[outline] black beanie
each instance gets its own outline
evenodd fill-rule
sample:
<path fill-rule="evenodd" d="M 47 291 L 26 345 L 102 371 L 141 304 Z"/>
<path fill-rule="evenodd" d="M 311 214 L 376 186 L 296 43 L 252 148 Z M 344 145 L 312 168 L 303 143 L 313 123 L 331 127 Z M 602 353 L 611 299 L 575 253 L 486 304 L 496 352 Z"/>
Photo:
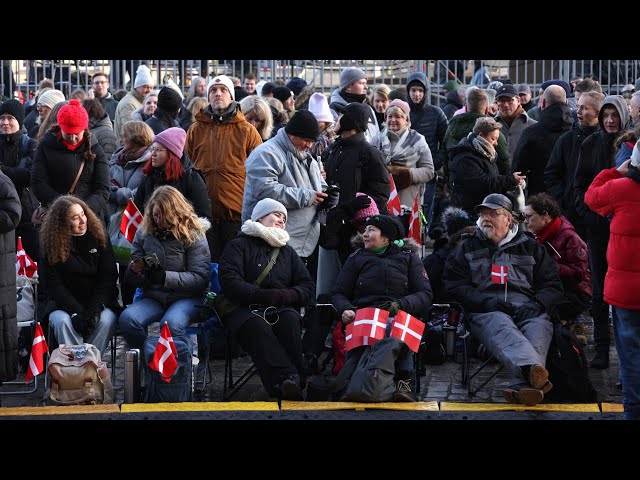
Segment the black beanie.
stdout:
<path fill-rule="evenodd" d="M 339 134 L 343 131 L 355 129 L 358 132 L 363 132 L 367 130 L 371 110 L 369 106 L 361 103 L 350 103 L 345 108 L 344 113 L 340 118 L 340 130 L 335 132 Z"/>
<path fill-rule="evenodd" d="M 450 238 L 453 235 L 457 232 L 468 226 L 475 225 L 475 220 L 469 217 L 468 213 L 462 209 L 457 207 L 450 207 L 452 206 L 446 208 L 442 214 L 441 219 L 442 223 L 446 226 L 447 233 Z"/>
<path fill-rule="evenodd" d="M 297 136 L 308 140 L 315 141 L 320 134 L 318 123 L 313 113 L 305 109 L 301 109 L 294 114 L 284 127 L 287 134 Z"/>
<path fill-rule="evenodd" d="M 279 86 L 281 87 L 277 87 L 271 92 L 273 93 L 273 97 L 279 100 L 284 103 L 287 99 L 293 95 L 293 93 L 289 88 Z"/>
<path fill-rule="evenodd" d="M 405 234 L 404 231 L 404 227 L 395 217 L 388 215 L 380 215 L 370 216 L 365 225 L 371 225 L 380 229 L 382 235 L 388 238 L 392 242 L 404 238 Z"/>
<path fill-rule="evenodd" d="M 163 86 L 158 94 L 158 100 L 157 105 L 162 109 L 167 112 L 173 113 L 177 111 L 182 105 L 182 99 L 180 95 L 177 91 L 172 88 L 168 86 Z"/>
<path fill-rule="evenodd" d="M 8 114 L 12 116 L 17 120 L 19 125 L 19 129 L 22 129 L 25 113 L 23 105 L 19 101 L 15 99 L 10 99 L 0 105 L 0 115 Z"/>

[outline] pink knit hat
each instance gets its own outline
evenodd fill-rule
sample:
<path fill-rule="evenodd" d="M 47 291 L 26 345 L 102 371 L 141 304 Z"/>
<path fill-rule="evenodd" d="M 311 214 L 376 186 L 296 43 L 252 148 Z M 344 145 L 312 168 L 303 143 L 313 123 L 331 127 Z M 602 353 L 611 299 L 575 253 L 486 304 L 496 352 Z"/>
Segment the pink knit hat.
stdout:
<path fill-rule="evenodd" d="M 385 119 L 387 114 L 387 113 L 391 107 L 397 107 L 401 109 L 406 115 L 407 119 L 410 119 L 410 108 L 407 102 L 404 101 L 400 99 L 394 99 L 394 100 L 390 102 L 385 113 Z"/>
<path fill-rule="evenodd" d="M 161 144 L 164 146 L 178 158 L 182 158 L 186 137 L 186 133 L 184 129 L 176 127 L 171 127 L 154 136 L 153 141 Z"/>
<path fill-rule="evenodd" d="M 354 221 L 366 220 L 368 218 L 372 216 L 380 213 L 376 203 L 369 195 L 371 202 L 369 206 L 360 210 L 356 211 L 352 219 Z M 355 197 L 362 196 L 368 196 L 364 193 L 358 192 Z"/>

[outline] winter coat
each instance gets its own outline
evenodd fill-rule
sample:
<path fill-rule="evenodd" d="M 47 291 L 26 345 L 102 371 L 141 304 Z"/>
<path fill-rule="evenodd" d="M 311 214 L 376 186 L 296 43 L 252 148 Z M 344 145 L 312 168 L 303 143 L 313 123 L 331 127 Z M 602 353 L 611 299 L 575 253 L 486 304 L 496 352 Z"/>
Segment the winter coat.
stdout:
<path fill-rule="evenodd" d="M 112 123 L 107 114 L 102 119 L 98 120 L 94 118 L 89 119 L 89 130 L 94 138 L 95 138 L 102 148 L 107 159 L 110 159 L 113 153 L 117 149 L 118 140 L 113 130 Z"/>
<path fill-rule="evenodd" d="M 546 191 L 544 183 L 544 171 L 556 143 L 561 135 L 571 129 L 573 124 L 573 119 L 568 105 L 557 103 L 546 108 L 541 112 L 540 121 L 524 130 L 516 147 L 512 161 L 512 172 L 520 171 L 527 176 L 527 187 L 529 196 Z"/>
<path fill-rule="evenodd" d="M 412 208 L 417 195 L 418 203 L 421 204 L 425 184 L 433 178 L 435 174 L 431 152 L 423 135 L 408 127 L 400 132 L 400 137 L 386 128 L 372 140 L 371 144 L 381 151 L 384 156 L 384 162 L 387 167 L 401 167 L 409 169 L 410 180 L 411 184 L 407 187 L 400 189 L 397 181 L 393 181 L 398 189 L 401 204 Z M 391 141 L 395 142 L 393 147 Z"/>
<path fill-rule="evenodd" d="M 498 246 L 488 239 L 479 227 L 473 234 L 466 235 L 447 259 L 444 274 L 445 287 L 449 294 L 462 304 L 468 314 L 487 312 L 484 300 L 495 298 L 505 299 L 505 285 L 494 283 L 492 279 L 492 265 L 506 266 L 508 278 L 506 286 L 507 300 L 515 306 L 534 300 L 543 305 L 547 313 L 564 300 L 563 289 L 556 264 L 541 244 L 537 243 L 529 233 L 524 233 L 514 224 L 507 238 Z"/>
<path fill-rule="evenodd" d="M 631 165 L 625 178 L 614 168 L 602 170 L 596 177 L 589 187 L 585 195 L 585 202 L 587 206 L 598 214 L 604 216 L 611 215 L 610 236 L 607 251 L 608 270 L 605 277 L 604 290 L 604 301 L 616 307 L 632 310 L 640 310 L 640 299 L 638 293 L 640 286 L 640 257 L 637 252 L 640 241 L 640 222 L 638 222 L 638 213 L 640 209 L 640 171 Z"/>
<path fill-rule="evenodd" d="M 240 233 L 237 237 L 226 245 L 219 262 L 219 277 L 221 288 L 226 298 L 237 304 L 246 306 L 262 303 L 256 295 L 260 289 L 289 289 L 297 292 L 297 301 L 293 304 L 285 306 L 300 307 L 307 305 L 315 296 L 315 284 L 301 259 L 289 245 L 282 247 L 271 270 L 258 287 L 255 282 L 270 260 L 274 248 L 261 238 Z M 230 328 L 235 332 L 246 321 L 246 317 L 233 316 L 233 326 L 225 323 L 225 327 Z"/>
<path fill-rule="evenodd" d="M 177 118 L 172 117 L 161 109 L 162 108 L 157 108 L 154 113 L 152 117 L 148 118 L 145 122 L 153 131 L 155 135 L 156 135 L 169 128 L 175 127 L 180 128 L 180 125 Z"/>
<path fill-rule="evenodd" d="M 451 196 L 451 204 L 462 208 L 472 216 L 475 215 L 474 209 L 476 205 L 480 204 L 486 195 L 493 193 L 499 193 L 504 194 L 516 187 L 517 183 L 512 174 L 500 175 L 496 164 L 480 153 L 473 146 L 469 138 L 463 138 L 458 145 L 449 149 L 450 161 L 450 181 L 452 189 Z M 475 137 L 475 133 L 470 135 L 471 139 Z"/>
<path fill-rule="evenodd" d="M 33 163 L 33 159 L 37 150 L 38 142 L 19 131 L 13 134 L 7 135 L 0 134 L 0 170 L 11 179 L 21 200 L 22 208 L 21 224 L 31 223 L 31 216 L 33 209 L 38 204 L 26 189 L 29 185 L 31 181 L 31 171 Z"/>
<path fill-rule="evenodd" d="M 97 241 L 91 232 L 87 231 L 85 235 L 72 237 L 70 256 L 65 262 L 51 264 L 43 251 L 40 263 L 41 275 L 49 296 L 49 300 L 45 308 L 44 318 L 48 318 L 49 314 L 56 310 L 62 310 L 70 314 L 83 312 L 87 310 L 97 310 L 103 306 L 113 309 L 118 309 L 118 293 L 116 284 L 118 276 L 115 258 L 109 238 L 104 248 L 100 247 Z"/>
<path fill-rule="evenodd" d="M 17 310 L 16 297 L 16 271 L 15 267 L 16 259 L 15 236 L 14 231 L 20 222 L 22 208 L 18 194 L 13 184 L 5 174 L 0 172 L 0 304 L 1 308 L 0 313 L 0 382 L 11 381 L 17 377 L 18 353 Z"/>
<path fill-rule="evenodd" d="M 49 206 L 61 195 L 68 194 L 84 158 L 85 163 L 73 194 L 85 201 L 97 216 L 106 221 L 107 211 L 107 203 L 110 192 L 110 179 L 107 161 L 103 151 L 99 144 L 91 144 L 90 135 L 86 130 L 83 142 L 75 151 L 69 150 L 61 141 L 60 128 L 56 126 L 45 135 L 39 145 L 34 160 L 31 180 L 34 194 L 43 205 Z M 92 153 L 96 155 L 94 159 L 88 159 L 88 152 L 89 144 Z"/>
<path fill-rule="evenodd" d="M 203 294 L 209 283 L 211 267 L 209 247 L 205 235 L 199 235 L 195 243 L 189 246 L 169 233 L 166 238 L 161 239 L 154 234 L 148 234 L 139 229 L 134 237 L 131 256 L 142 256 L 156 254 L 161 268 L 165 270 L 166 276 L 163 284 L 152 284 L 144 274 L 135 274 L 131 269 L 131 263 L 127 268 L 125 281 L 133 287 L 141 287 L 143 291 L 143 297 L 156 300 L 166 308 L 178 300 L 196 297 Z M 210 229 L 210 222 L 206 219 L 200 217 L 200 222 Z"/>
<path fill-rule="evenodd" d="M 123 124 L 132 119 L 132 113 L 143 106 L 144 98 L 139 92 L 132 87 L 132 90 L 119 101 L 115 113 L 114 128 L 115 136 L 119 139 Z"/>
<path fill-rule="evenodd" d="M 147 149 L 138 159 L 129 160 L 125 165 L 119 165 L 116 160 L 125 147 L 119 147 L 113 154 L 109 162 L 109 168 L 112 186 L 111 187 L 112 193 L 109 200 L 110 214 L 125 206 L 130 199 L 134 197 L 138 187 L 146 178 L 142 171 L 145 164 L 151 156 L 151 150 Z"/>
<path fill-rule="evenodd" d="M 442 110 L 448 120 L 450 121 L 454 113 L 459 109 L 463 107 L 463 104 L 456 89 L 447 93 L 446 101 L 442 108 Z"/>
<path fill-rule="evenodd" d="M 379 255 L 365 249 L 362 236 L 358 235 L 354 240 L 355 244 L 360 246 L 345 262 L 338 276 L 332 296 L 332 303 L 340 314 L 346 310 L 353 310 L 360 308 L 378 306 L 388 301 L 397 301 L 400 305 L 400 309 L 419 318 L 425 316 L 432 300 L 432 292 L 429 280 L 421 261 L 416 253 L 419 247 L 412 239 L 404 239 L 405 244 L 401 249 L 392 242 L 385 252 Z"/>
<path fill-rule="evenodd" d="M 364 132 L 366 141 L 370 142 L 372 138 L 380 132 L 380 128 L 376 117 L 375 112 L 371 106 L 365 102 L 362 103 L 370 108 L 367 130 Z M 344 113 L 346 106 L 350 103 L 343 97 L 340 89 L 338 88 L 333 91 L 331 95 L 329 107 L 333 110 L 340 114 Z"/>
<path fill-rule="evenodd" d="M 291 143 L 285 130 L 281 129 L 276 136 L 254 150 L 246 160 L 246 182 L 242 210 L 242 221 L 249 219 L 256 203 L 263 198 L 272 198 L 283 204 L 288 210 L 286 229 L 290 236 L 289 244 L 301 258 L 310 256 L 318 243 L 320 228 L 316 215 L 316 207 L 313 203 L 314 192 L 325 190 L 326 184 L 321 176 L 318 162 L 308 154 L 301 160 L 298 152 Z"/>
<path fill-rule="evenodd" d="M 325 162 L 326 180 L 328 184 L 336 184 L 340 186 L 340 194 L 339 205 L 354 199 L 357 192 L 367 193 L 375 202 L 380 211 L 384 213 L 387 209 L 387 203 L 390 193 L 389 173 L 386 168 L 383 154 L 371 144 L 365 141 L 363 131 L 346 138 L 338 137 L 329 150 Z"/>
<path fill-rule="evenodd" d="M 111 92 L 107 92 L 105 96 L 101 98 L 96 96 L 95 98 L 100 102 L 112 123 L 115 121 L 116 110 L 118 105 L 118 101 L 113 98 Z"/>
<path fill-rule="evenodd" d="M 205 110 L 201 110 L 196 116 L 196 122 L 188 130 L 184 150 L 192 160 L 193 164 L 203 172 L 211 205 L 212 219 L 239 222 L 241 217 L 246 176 L 245 161 L 249 155 L 262 141 L 257 131 L 245 118 L 243 113 L 237 108 L 234 115 L 230 118 L 216 117 L 209 106 Z"/>
<path fill-rule="evenodd" d="M 477 119 L 486 116 L 482 114 L 473 112 L 465 112 L 454 117 L 450 120 L 448 126 L 443 142 L 443 147 L 440 151 L 440 160 L 443 166 L 444 175 L 450 186 L 449 163 L 449 156 L 448 149 L 455 146 L 472 131 Z M 500 174 L 504 175 L 511 172 L 511 163 L 510 156 L 506 140 L 504 134 L 500 131 L 497 145 L 494 147 L 498 155 L 496 162 Z"/>
<path fill-rule="evenodd" d="M 193 206 L 196 214 L 200 217 L 211 219 L 211 207 L 202 172 L 193 165 L 185 152 L 181 159 L 181 163 L 185 171 L 177 180 L 170 181 L 166 181 L 164 177 L 164 170 L 157 169 L 153 168 L 149 175 L 144 175 L 134 194 L 134 202 L 140 211 L 144 214 L 144 210 L 155 188 L 162 185 L 169 185 L 174 187 L 180 191 L 183 195 Z"/>
<path fill-rule="evenodd" d="M 449 242 L 445 239 L 440 239 L 434 243 L 434 248 L 432 253 L 423 258 L 423 265 L 428 275 L 433 292 L 433 299 L 434 303 L 440 303 L 448 301 L 451 298 L 448 294 L 444 286 L 443 279 L 444 270 L 447 258 L 451 252 L 455 249 L 455 245 Z"/>
<path fill-rule="evenodd" d="M 502 124 L 502 133 L 506 136 L 510 158 L 513 160 L 516 148 L 524 130 L 529 127 L 537 123 L 537 121 L 529 117 L 527 113 L 523 111 L 514 119 L 510 126 L 504 119 L 503 120 L 498 112 L 496 115 L 495 120 Z"/>

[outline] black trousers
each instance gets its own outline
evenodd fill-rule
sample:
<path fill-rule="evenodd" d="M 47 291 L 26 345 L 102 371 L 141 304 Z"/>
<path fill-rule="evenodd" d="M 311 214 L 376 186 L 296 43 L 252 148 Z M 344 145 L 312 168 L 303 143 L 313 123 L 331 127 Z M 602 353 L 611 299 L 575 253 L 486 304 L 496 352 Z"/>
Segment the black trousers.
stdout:
<path fill-rule="evenodd" d="M 207 241 L 210 249 L 211 259 L 212 262 L 218 262 L 225 245 L 236 237 L 242 225 L 240 221 L 233 221 L 217 220 L 213 219 L 211 227 L 206 233 Z"/>
<path fill-rule="evenodd" d="M 594 325 L 594 339 L 596 347 L 596 351 L 600 351 L 605 353 L 609 351 L 610 338 L 609 331 L 609 305 L 604 300 L 604 284 L 605 278 L 608 268 L 606 254 L 609 238 L 609 234 L 604 235 L 599 232 L 599 234 L 589 236 L 587 244 L 588 244 L 589 261 L 592 275 L 592 314 Z"/>
<path fill-rule="evenodd" d="M 251 357 L 255 364 L 259 375 L 266 390 L 271 396 L 277 396 L 278 388 L 285 376 L 292 374 L 300 374 L 302 363 L 301 318 L 296 310 L 289 308 L 278 310 L 277 315 L 270 315 L 265 318 L 274 325 L 270 325 L 260 316 L 252 314 L 242 325 L 237 332 L 236 337 L 238 342 Z M 258 312 L 263 316 L 263 311 Z"/>

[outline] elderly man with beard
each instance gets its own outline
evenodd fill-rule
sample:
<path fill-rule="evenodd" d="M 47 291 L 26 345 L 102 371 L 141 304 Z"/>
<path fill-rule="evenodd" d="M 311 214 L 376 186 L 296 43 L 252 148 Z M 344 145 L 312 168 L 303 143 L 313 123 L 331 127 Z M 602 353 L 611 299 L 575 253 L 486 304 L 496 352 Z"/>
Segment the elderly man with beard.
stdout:
<path fill-rule="evenodd" d="M 528 233 L 523 232 L 513 218 L 511 201 L 503 195 L 494 193 L 487 196 L 476 208 L 479 217 L 476 231 L 463 237 L 456 250 L 449 255 L 444 272 L 444 279 L 446 290 L 464 306 L 471 334 L 493 354 L 499 362 L 511 370 L 513 378 L 511 384 L 503 393 L 507 401 L 532 406 L 542 401 L 545 395 L 552 387 L 545 364 L 553 329 L 549 314 L 554 306 L 563 300 L 563 289 L 555 262 L 548 254 L 545 248 Z"/>

